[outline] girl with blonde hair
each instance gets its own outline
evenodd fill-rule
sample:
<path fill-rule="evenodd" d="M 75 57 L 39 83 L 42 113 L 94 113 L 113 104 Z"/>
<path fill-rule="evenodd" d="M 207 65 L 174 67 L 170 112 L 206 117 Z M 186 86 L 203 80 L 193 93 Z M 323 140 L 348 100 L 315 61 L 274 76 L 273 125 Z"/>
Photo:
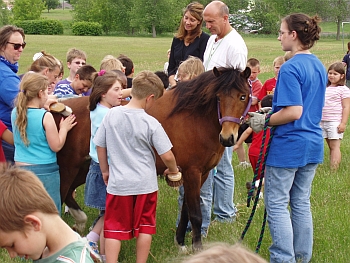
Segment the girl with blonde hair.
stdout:
<path fill-rule="evenodd" d="M 41 74 L 29 72 L 24 75 L 20 84 L 20 91 L 16 99 L 16 107 L 12 110 L 11 117 L 11 121 L 13 129 L 15 149 L 14 159 L 17 166 L 35 173 L 43 183 L 46 189 L 54 201 L 60 214 L 61 211 L 60 186 L 60 177 L 56 154 L 63 146 L 65 142 L 67 134 L 76 124 L 74 115 L 70 115 L 65 119 L 61 119 L 58 130 L 52 114 L 43 108 L 48 98 L 48 92 L 47 90 L 49 82 L 47 77 Z"/>

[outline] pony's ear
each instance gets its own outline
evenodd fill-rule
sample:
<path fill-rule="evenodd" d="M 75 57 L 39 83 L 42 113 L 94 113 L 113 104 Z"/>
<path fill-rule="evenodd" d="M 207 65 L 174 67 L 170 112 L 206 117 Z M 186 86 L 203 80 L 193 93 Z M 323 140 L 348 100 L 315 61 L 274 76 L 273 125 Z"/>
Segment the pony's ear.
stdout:
<path fill-rule="evenodd" d="M 221 72 L 215 67 L 214 66 L 213 71 L 214 75 L 217 77 L 219 77 L 221 74 Z"/>
<path fill-rule="evenodd" d="M 248 79 L 250 77 L 251 73 L 251 69 L 249 67 L 245 67 L 247 68 L 241 73 L 244 78 Z"/>

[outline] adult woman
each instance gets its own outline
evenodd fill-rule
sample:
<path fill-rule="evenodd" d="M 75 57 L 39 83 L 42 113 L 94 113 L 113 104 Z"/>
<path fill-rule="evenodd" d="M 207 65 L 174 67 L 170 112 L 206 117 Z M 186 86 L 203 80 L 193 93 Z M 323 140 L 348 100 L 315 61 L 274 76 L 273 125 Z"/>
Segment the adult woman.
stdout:
<path fill-rule="evenodd" d="M 293 57 L 283 64 L 280 69 L 273 99 L 272 115 L 268 124 L 275 127 L 266 164 L 265 177 L 265 204 L 268 215 L 268 221 L 273 243 L 270 249 L 270 262 L 309 262 L 312 256 L 313 234 L 312 214 L 310 208 L 310 202 L 311 186 L 318 163 L 323 162 L 323 139 L 320 125 L 327 81 L 327 73 L 321 61 L 315 56 L 309 50 L 320 37 L 319 17 L 315 16 L 311 18 L 304 14 L 293 14 L 284 18 L 281 23 L 278 40 L 281 41 L 282 51 L 292 51 Z"/>
<path fill-rule="evenodd" d="M 7 126 L 10 131 L 12 131 L 11 118 L 11 112 L 14 106 L 14 101 L 19 91 L 19 87 L 20 79 L 17 75 L 18 69 L 18 61 L 26 44 L 24 41 L 25 37 L 23 29 L 11 25 L 7 25 L 0 28 L 0 120 Z M 13 162 L 14 146 L 8 144 L 3 141 L 3 147 L 5 155 L 7 161 Z"/>
<path fill-rule="evenodd" d="M 175 77 L 178 68 L 181 62 L 185 60 L 191 55 L 200 58 L 202 61 L 207 42 L 209 38 L 209 35 L 202 31 L 201 26 L 202 28 L 203 19 L 202 14 L 204 9 L 203 5 L 197 2 L 193 2 L 188 5 L 185 9 L 183 13 L 184 14 L 181 20 L 178 31 L 172 42 L 168 69 L 168 73 L 170 85 L 172 86 L 176 85 Z"/>

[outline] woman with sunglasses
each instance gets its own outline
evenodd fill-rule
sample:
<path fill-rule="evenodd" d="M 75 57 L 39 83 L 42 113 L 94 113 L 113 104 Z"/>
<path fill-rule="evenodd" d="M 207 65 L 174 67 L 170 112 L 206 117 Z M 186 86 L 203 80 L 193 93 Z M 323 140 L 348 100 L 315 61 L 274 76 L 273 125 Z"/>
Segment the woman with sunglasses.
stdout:
<path fill-rule="evenodd" d="M 179 66 L 181 62 L 186 60 L 190 56 L 199 57 L 202 61 L 206 47 L 209 37 L 209 35 L 202 31 L 203 16 L 202 16 L 204 8 L 203 5 L 197 2 L 193 2 L 188 5 L 185 9 L 177 33 L 173 39 L 170 53 L 168 71 L 169 81 L 171 86 L 175 86 L 176 84 L 175 76 L 177 72 Z"/>
<path fill-rule="evenodd" d="M 20 79 L 17 75 L 18 69 L 18 61 L 26 44 L 24 41 L 25 39 L 25 35 L 23 29 L 12 25 L 7 25 L 0 28 L 0 120 L 3 121 L 10 131 L 12 131 L 11 118 L 11 112 L 14 106 L 14 101 L 19 91 L 19 87 Z M 7 161 L 14 162 L 14 146 L 8 144 L 4 142 L 2 142 L 5 155 Z"/>

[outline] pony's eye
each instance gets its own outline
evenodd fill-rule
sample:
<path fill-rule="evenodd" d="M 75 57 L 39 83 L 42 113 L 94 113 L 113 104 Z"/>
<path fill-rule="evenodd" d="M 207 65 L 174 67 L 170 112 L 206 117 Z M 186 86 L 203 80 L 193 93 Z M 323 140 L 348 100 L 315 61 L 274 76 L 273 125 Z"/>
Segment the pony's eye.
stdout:
<path fill-rule="evenodd" d="M 240 100 L 242 101 L 246 99 L 246 95 L 241 95 Z"/>

